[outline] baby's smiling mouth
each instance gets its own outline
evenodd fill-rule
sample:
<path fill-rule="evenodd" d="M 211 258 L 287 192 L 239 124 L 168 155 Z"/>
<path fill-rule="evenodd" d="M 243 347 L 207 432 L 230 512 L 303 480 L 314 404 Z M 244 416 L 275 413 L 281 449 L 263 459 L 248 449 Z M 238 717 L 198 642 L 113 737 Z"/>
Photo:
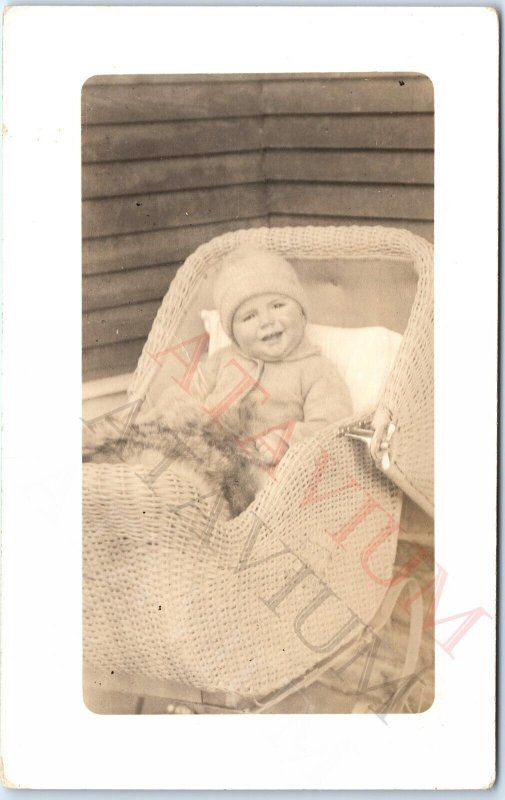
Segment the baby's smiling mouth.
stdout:
<path fill-rule="evenodd" d="M 261 340 L 263 342 L 267 342 L 274 341 L 278 339 L 282 336 L 283 332 L 284 331 L 277 331 L 272 333 L 271 333 L 264 336 Z"/>

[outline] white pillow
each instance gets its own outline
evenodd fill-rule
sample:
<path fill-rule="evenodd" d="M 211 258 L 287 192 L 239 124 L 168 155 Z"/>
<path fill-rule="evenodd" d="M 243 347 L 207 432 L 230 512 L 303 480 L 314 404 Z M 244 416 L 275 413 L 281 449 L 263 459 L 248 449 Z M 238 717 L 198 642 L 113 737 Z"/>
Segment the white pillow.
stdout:
<path fill-rule="evenodd" d="M 353 412 L 357 415 L 366 414 L 376 408 L 391 370 L 402 339 L 400 334 L 383 327 L 349 328 L 341 328 L 308 323 L 306 329 L 307 337 L 311 343 L 320 347 L 322 355 L 329 359 L 336 366 L 349 389 L 353 406 Z M 222 328 L 217 310 L 202 310 L 201 315 L 205 329 L 209 336 L 209 356 L 217 350 L 230 344 L 230 340 Z"/>

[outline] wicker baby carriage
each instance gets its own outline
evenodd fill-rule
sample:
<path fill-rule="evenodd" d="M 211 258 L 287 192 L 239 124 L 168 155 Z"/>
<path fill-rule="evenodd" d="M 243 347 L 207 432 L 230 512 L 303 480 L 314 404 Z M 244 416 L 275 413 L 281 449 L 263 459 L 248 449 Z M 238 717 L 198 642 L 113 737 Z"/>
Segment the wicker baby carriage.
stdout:
<path fill-rule="evenodd" d="M 249 229 L 223 235 L 202 246 L 186 260 L 161 305 L 130 386 L 126 416 L 142 403 L 151 403 L 168 380 L 187 388 L 205 341 L 200 311 L 211 306 L 212 274 L 225 254 L 244 243 L 278 251 L 291 261 L 312 293 L 313 320 L 325 324 L 384 324 L 404 330 L 403 341 L 377 407 L 364 417 L 347 419 L 290 448 L 267 485 L 240 516 L 228 520 L 219 496 L 202 496 L 192 484 L 163 467 L 151 470 L 120 464 L 87 464 L 84 468 L 83 497 L 84 533 L 84 652 L 87 680 L 97 685 L 196 701 L 225 696 L 232 710 L 261 710 L 313 678 L 344 653 L 352 653 L 368 632 L 377 631 L 404 587 L 419 595 L 405 570 L 392 579 L 399 526 L 402 490 L 431 515 L 433 507 L 433 302 L 432 245 L 405 230 L 352 226 Z M 404 319 L 381 319 L 388 302 L 379 296 L 373 318 L 351 316 L 372 304 L 345 300 L 338 284 L 343 275 L 362 293 L 404 291 Z M 413 627 L 402 675 L 414 673 L 417 635 Z M 417 602 L 412 607 L 418 624 L 422 613 Z M 374 268 L 373 286 L 365 277 Z"/>

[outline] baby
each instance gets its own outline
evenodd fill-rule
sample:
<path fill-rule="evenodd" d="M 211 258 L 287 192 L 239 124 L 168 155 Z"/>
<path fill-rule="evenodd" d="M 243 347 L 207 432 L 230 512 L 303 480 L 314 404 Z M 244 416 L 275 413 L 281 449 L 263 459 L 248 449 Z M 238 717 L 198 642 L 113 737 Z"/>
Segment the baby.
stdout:
<path fill-rule="evenodd" d="M 197 390 L 205 410 L 217 421 L 235 433 L 245 448 L 254 447 L 265 465 L 276 466 L 289 446 L 329 424 L 350 415 L 352 408 L 348 389 L 335 366 L 320 354 L 319 348 L 310 344 L 305 335 L 307 319 L 307 297 L 294 269 L 286 259 L 273 252 L 249 248 L 241 248 L 232 252 L 224 259 L 214 287 L 214 297 L 222 325 L 232 342 L 230 346 L 217 351 L 208 359 L 201 372 L 201 379 Z"/>
<path fill-rule="evenodd" d="M 268 251 L 242 248 L 231 253 L 224 260 L 215 284 L 214 294 L 222 325 L 232 343 L 214 353 L 193 378 L 190 399 L 173 381 L 146 413 L 140 414 L 122 437 L 110 431 L 85 444 L 84 461 L 117 461 L 146 467 L 156 474 L 167 469 L 191 484 L 203 495 L 215 490 L 223 494 L 232 517 L 242 512 L 265 484 L 290 446 L 333 422 L 349 416 L 352 410 L 348 389 L 334 365 L 320 355 L 320 351 L 306 339 L 307 298 L 294 269 L 283 257 Z"/>

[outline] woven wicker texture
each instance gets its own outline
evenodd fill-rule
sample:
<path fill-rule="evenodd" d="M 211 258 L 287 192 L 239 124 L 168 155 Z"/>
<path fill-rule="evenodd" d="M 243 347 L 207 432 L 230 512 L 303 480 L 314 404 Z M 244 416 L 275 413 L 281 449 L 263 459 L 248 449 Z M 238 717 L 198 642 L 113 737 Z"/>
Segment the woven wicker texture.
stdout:
<path fill-rule="evenodd" d="M 166 469 L 151 483 L 146 470 L 122 465 L 84 465 L 84 660 L 95 668 L 177 682 L 209 691 L 234 692 L 245 697 L 265 695 L 304 674 L 345 643 L 358 636 L 377 611 L 391 578 L 396 549 L 401 500 L 399 490 L 374 466 L 364 445 L 346 438 L 342 425 L 331 427 L 291 448 L 264 490 L 244 513 L 231 521 L 215 497 L 202 498 L 191 484 Z M 133 378 L 130 397 L 144 397 L 159 368 L 150 355 L 175 345 L 185 312 L 202 279 L 218 265 L 223 255 L 244 242 L 272 249 L 290 258 L 410 257 L 420 280 L 406 335 L 379 410 L 397 423 L 392 468 L 428 498 L 432 489 L 431 461 L 432 409 L 431 302 L 432 256 L 429 244 L 405 231 L 379 228 L 330 228 L 259 229 L 226 234 L 199 248 L 181 268 L 161 306 Z"/>

